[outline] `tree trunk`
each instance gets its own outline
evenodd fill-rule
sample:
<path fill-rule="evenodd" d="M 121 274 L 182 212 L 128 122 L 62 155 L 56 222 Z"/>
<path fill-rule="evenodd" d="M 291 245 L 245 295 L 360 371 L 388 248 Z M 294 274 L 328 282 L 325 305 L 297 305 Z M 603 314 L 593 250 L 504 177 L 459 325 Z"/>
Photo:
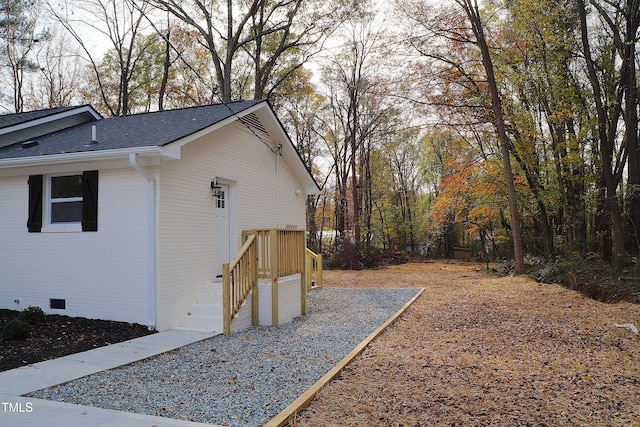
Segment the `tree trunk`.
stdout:
<path fill-rule="evenodd" d="M 609 208 L 615 248 L 614 257 L 614 266 L 617 271 L 623 271 L 625 250 L 622 217 L 616 194 L 617 190 L 617 183 L 613 171 L 613 146 L 615 138 L 617 121 L 621 110 L 620 103 L 620 93 L 616 94 L 616 101 L 611 117 L 607 118 L 607 111 L 602 101 L 602 91 L 590 49 L 584 0 L 578 0 L 578 10 L 580 21 L 583 49 L 589 77 L 589 81 L 593 90 L 598 120 L 597 128 L 602 162 L 602 174 L 604 183 L 606 187 L 606 200 Z M 623 68 L 621 79 L 623 79 L 626 72 Z M 612 124 L 612 128 L 608 129 L 608 123 Z"/>
<path fill-rule="evenodd" d="M 513 173 L 510 160 L 510 143 L 505 127 L 501 102 L 488 45 L 485 38 L 484 31 L 478 7 L 477 0 L 455 0 L 463 8 L 469 20 L 479 48 L 482 55 L 482 61 L 487 77 L 487 81 L 491 97 L 492 108 L 494 115 L 495 125 L 499 138 L 510 210 L 515 266 L 514 274 L 524 274 L 525 272 L 521 233 L 521 220 L 517 204 L 517 198 Z"/>
<path fill-rule="evenodd" d="M 627 20 L 623 58 L 627 65 L 627 70 L 625 82 L 625 101 L 626 147 L 628 154 L 628 176 L 626 200 L 626 208 L 628 216 L 627 248 L 637 255 L 640 254 L 640 153 L 638 139 L 637 84 L 636 61 L 636 34 L 638 29 L 640 17 L 638 15 L 639 1 L 627 1 Z"/>
<path fill-rule="evenodd" d="M 163 67 L 163 73 L 158 96 L 158 107 L 159 111 L 164 111 L 164 98 L 166 93 L 166 89 L 168 84 L 169 72 L 171 65 L 170 51 L 171 47 L 170 38 L 170 29 L 168 27 L 165 42 L 165 53 Z"/>

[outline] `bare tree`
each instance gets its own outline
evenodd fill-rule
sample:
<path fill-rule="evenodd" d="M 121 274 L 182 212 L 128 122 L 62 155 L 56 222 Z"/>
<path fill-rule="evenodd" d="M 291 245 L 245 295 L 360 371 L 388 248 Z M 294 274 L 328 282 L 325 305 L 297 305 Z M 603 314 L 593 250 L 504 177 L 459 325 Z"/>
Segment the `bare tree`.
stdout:
<path fill-rule="evenodd" d="M 361 268 L 361 255 L 371 249 L 371 217 L 373 213 L 372 188 L 373 175 L 371 154 L 380 144 L 380 135 L 389 128 L 389 116 L 398 102 L 389 102 L 386 82 L 376 67 L 382 62 L 380 50 L 384 40 L 383 24 L 372 22 L 370 15 L 363 15 L 350 22 L 342 45 L 325 69 L 323 79 L 331 95 L 329 99 L 333 128 L 325 139 L 330 145 L 336 176 L 336 198 L 335 202 L 336 230 L 342 239 L 353 244 L 353 248 L 345 245 L 349 252 L 344 254 L 344 264 L 350 268 Z"/>
<path fill-rule="evenodd" d="M 67 35 L 63 34 L 62 36 L 53 36 L 50 42 L 41 46 L 36 55 L 39 70 L 37 77 L 31 83 L 30 93 L 25 102 L 25 106 L 30 109 L 43 109 L 61 106 L 69 106 L 77 102 L 80 92 L 79 83 L 82 79 L 82 66 L 79 56 L 68 50 L 71 41 Z"/>
<path fill-rule="evenodd" d="M 0 2 L 0 54 L 1 60 L 0 64 L 8 69 L 10 73 L 10 82 L 12 89 L 11 99 L 12 99 L 14 112 L 22 112 L 24 108 L 24 87 L 26 73 L 38 71 L 37 63 L 33 60 L 32 55 L 37 43 L 45 41 L 48 37 L 48 32 L 37 34 L 35 30 L 36 26 L 36 11 L 33 3 L 21 0 L 13 1 L 4 1 Z"/>
<path fill-rule="evenodd" d="M 115 116 L 130 113 L 130 90 L 129 85 L 133 77 L 136 63 L 144 53 L 144 48 L 136 50 L 136 43 L 144 30 L 146 9 L 136 7 L 128 0 L 76 0 L 72 3 L 68 1 L 61 4 L 47 0 L 47 4 L 50 12 L 79 44 L 86 57 L 95 76 L 101 100 L 108 113 Z M 96 35 L 108 41 L 118 66 L 117 96 L 114 101 L 108 94 L 107 85 L 114 82 L 107 82 L 100 68 L 102 57 L 98 56 L 105 52 L 96 53 L 89 40 L 96 40 Z"/>
<path fill-rule="evenodd" d="M 197 31 L 201 38 L 201 44 L 208 49 L 215 71 L 220 98 L 224 103 L 244 94 L 234 91 L 234 81 L 239 80 L 235 66 L 236 62 L 242 62 L 242 56 L 246 54 L 253 65 L 254 70 L 251 76 L 254 87 L 252 96 L 256 99 L 270 95 L 278 85 L 305 62 L 311 53 L 311 47 L 317 45 L 334 27 L 335 22 L 341 18 L 344 9 L 339 9 L 331 2 L 292 0 L 269 1 L 265 0 L 253 0 L 242 2 L 216 0 L 212 1 L 202 0 L 136 0 L 145 4 L 149 4 L 170 13 Z"/>

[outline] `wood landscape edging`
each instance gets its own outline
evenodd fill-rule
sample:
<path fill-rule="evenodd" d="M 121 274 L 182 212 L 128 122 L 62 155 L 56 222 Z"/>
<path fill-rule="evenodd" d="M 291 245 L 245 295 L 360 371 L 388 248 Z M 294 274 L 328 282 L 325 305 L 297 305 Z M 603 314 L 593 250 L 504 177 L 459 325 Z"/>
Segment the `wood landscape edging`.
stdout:
<path fill-rule="evenodd" d="M 282 427 L 313 400 L 318 393 L 327 383 L 331 381 L 354 359 L 378 336 L 412 305 L 425 290 L 424 287 L 419 290 L 417 294 L 413 297 L 400 309 L 379 327 L 361 342 L 329 371 L 288 406 L 263 426 L 265 427 Z"/>

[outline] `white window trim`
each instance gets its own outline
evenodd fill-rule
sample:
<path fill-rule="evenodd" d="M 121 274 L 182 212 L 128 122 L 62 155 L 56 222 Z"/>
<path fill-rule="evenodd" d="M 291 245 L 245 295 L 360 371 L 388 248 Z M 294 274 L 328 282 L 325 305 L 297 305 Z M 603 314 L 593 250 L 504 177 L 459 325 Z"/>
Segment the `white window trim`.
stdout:
<path fill-rule="evenodd" d="M 51 222 L 51 206 L 52 202 L 51 193 L 51 182 L 52 178 L 62 176 L 69 176 L 78 175 L 82 176 L 82 172 L 68 172 L 62 173 L 44 175 L 44 184 L 43 217 L 42 232 L 82 232 L 82 222 L 54 223 Z M 73 197 L 75 198 L 54 199 L 59 202 L 72 201 L 82 201 L 84 197 Z"/>

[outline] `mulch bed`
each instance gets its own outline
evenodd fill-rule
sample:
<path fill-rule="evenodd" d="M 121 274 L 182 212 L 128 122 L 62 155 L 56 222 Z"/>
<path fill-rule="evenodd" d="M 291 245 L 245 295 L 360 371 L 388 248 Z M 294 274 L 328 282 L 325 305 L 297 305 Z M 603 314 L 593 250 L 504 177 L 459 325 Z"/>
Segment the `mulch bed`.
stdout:
<path fill-rule="evenodd" d="M 121 322 L 88 319 L 57 315 L 47 315 L 44 322 L 31 327 L 31 336 L 25 340 L 7 341 L 0 341 L 0 371 L 3 371 L 104 346 L 151 334 L 146 326 Z M 10 321 L 18 317 L 19 311 L 0 309 L 0 330 Z"/>

